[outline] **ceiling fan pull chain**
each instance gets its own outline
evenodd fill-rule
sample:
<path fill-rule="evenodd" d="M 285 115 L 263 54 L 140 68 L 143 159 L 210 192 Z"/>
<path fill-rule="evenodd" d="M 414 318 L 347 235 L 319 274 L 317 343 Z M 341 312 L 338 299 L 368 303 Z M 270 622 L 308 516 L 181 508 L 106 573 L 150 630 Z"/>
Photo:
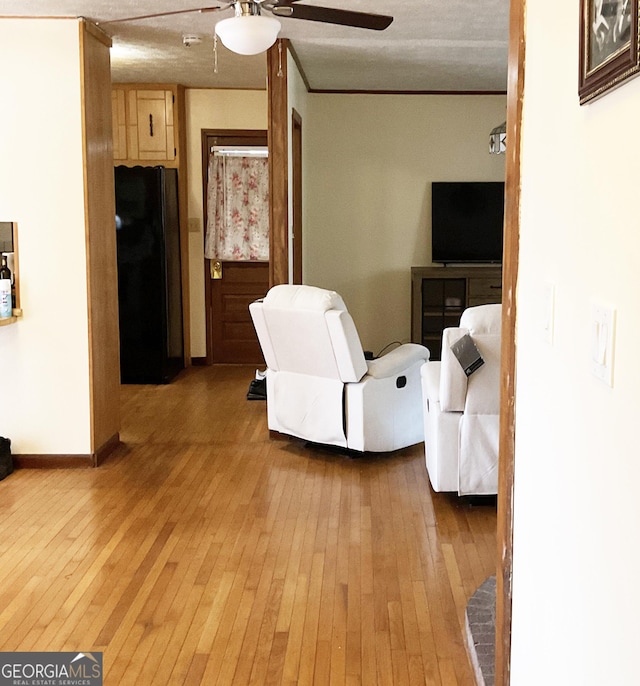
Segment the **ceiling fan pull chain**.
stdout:
<path fill-rule="evenodd" d="M 214 74 L 218 74 L 218 62 L 217 41 L 217 34 L 214 28 L 214 41 L 213 45 L 214 59 L 214 67 L 213 72 Z"/>
<path fill-rule="evenodd" d="M 280 38 L 278 41 L 278 56 L 279 60 L 277 76 L 280 78 L 283 78 L 282 61 L 282 41 Z"/>

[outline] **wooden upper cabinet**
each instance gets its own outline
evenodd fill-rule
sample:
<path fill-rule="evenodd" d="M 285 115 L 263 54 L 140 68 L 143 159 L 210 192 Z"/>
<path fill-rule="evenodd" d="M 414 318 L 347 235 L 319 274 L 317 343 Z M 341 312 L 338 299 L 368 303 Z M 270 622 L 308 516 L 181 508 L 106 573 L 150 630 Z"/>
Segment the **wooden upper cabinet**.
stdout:
<path fill-rule="evenodd" d="M 173 95 L 172 91 L 154 90 L 136 90 L 129 92 L 129 109 L 130 117 L 128 131 L 129 157 L 133 159 L 146 160 L 173 160 L 175 156 L 173 111 Z"/>
<path fill-rule="evenodd" d="M 116 161 L 126 160 L 127 156 L 127 137 L 126 114 L 126 100 L 124 90 L 112 90 L 112 115 L 113 137 L 113 156 Z"/>
<path fill-rule="evenodd" d="M 112 91 L 114 154 L 114 162 L 121 164 L 135 164 L 163 163 L 168 166 L 176 166 L 178 153 L 176 143 L 177 122 L 176 92 L 173 88 L 155 86 L 127 85 L 122 87 L 116 86 Z"/>

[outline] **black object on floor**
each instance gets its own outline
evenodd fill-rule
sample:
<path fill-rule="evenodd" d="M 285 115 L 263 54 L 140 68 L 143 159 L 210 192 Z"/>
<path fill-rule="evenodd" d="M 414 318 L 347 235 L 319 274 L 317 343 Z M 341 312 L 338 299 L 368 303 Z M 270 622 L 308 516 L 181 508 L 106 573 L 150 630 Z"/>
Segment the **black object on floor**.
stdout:
<path fill-rule="evenodd" d="M 13 463 L 10 450 L 11 442 L 9 438 L 0 437 L 0 481 L 13 472 Z"/>
<path fill-rule="evenodd" d="M 254 379 L 250 382 L 249 389 L 247 395 L 247 400 L 266 400 L 267 395 L 266 392 L 266 379 Z"/>

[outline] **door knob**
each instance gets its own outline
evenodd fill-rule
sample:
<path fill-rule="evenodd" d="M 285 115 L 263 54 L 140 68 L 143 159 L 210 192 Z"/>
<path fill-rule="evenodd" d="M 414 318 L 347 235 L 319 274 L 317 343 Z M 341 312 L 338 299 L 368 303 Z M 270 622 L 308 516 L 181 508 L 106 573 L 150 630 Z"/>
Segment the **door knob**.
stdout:
<path fill-rule="evenodd" d="M 222 265 L 221 261 L 217 260 L 210 260 L 210 271 L 211 279 L 223 279 L 222 270 Z"/>

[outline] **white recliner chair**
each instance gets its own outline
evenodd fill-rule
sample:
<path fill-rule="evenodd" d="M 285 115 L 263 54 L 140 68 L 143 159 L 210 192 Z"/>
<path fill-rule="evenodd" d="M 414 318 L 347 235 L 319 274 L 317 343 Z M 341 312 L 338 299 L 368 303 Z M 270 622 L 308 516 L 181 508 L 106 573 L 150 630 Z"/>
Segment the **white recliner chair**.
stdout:
<path fill-rule="evenodd" d="M 483 495 L 496 494 L 498 485 L 498 459 L 500 388 L 501 304 L 492 304 L 468 308 L 462 314 L 459 327 L 444 329 L 441 362 L 429 361 L 421 368 L 424 409 L 426 467 L 434 491 L 454 491 L 461 495 Z M 466 334 L 470 335 L 484 363 L 468 376 L 450 348 Z"/>
<path fill-rule="evenodd" d="M 420 368 L 429 357 L 428 349 L 418 344 L 404 344 L 378 359 L 367 361 L 354 323 L 341 297 L 335 292 L 310 286 L 279 285 L 271 288 L 265 298 L 250 305 L 250 311 L 267 366 L 267 416 L 269 430 L 305 439 L 310 442 L 338 446 L 357 451 L 387 452 L 420 443 L 423 438 Z"/>

